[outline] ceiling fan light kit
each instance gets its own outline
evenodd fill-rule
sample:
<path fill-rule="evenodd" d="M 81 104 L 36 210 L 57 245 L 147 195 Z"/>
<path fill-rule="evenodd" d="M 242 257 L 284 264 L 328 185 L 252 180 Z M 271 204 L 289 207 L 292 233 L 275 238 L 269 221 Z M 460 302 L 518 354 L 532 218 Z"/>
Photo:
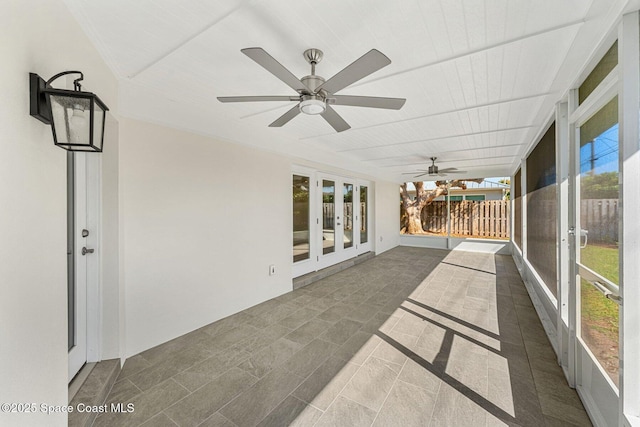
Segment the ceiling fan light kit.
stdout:
<path fill-rule="evenodd" d="M 261 48 L 245 48 L 242 52 L 297 92 L 299 96 L 250 96 L 218 97 L 219 101 L 224 103 L 231 102 L 290 101 L 295 101 L 299 103 L 268 126 L 271 127 L 281 127 L 300 113 L 311 115 L 321 115 L 338 133 L 350 128 L 349 124 L 329 105 L 353 106 L 399 110 L 403 106 L 406 100 L 402 98 L 391 98 L 335 95 L 335 93 L 391 63 L 387 57 L 377 50 L 373 49 L 348 66 L 328 80 L 315 74 L 315 67 L 323 59 L 323 52 L 318 49 L 307 49 L 303 54 L 304 58 L 311 66 L 311 74 L 299 79 Z"/>
<path fill-rule="evenodd" d="M 326 100 L 319 96 L 313 95 L 303 95 L 299 107 L 300 111 L 305 114 L 311 115 L 315 115 L 324 113 L 326 109 Z"/>

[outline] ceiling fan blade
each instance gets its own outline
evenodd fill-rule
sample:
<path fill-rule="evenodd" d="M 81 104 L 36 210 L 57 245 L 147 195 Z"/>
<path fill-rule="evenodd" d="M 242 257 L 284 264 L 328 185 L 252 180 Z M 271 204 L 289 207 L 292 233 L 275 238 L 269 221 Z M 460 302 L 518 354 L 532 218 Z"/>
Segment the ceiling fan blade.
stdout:
<path fill-rule="evenodd" d="M 241 52 L 246 55 L 293 89 L 297 91 L 303 91 L 308 92 L 309 90 L 299 79 L 263 49 L 255 47 L 253 48 L 249 48 L 241 49 Z"/>
<path fill-rule="evenodd" d="M 422 177 L 423 176 L 428 174 L 428 172 L 423 173 L 418 175 L 415 175 L 414 178 Z"/>
<path fill-rule="evenodd" d="M 281 127 L 285 124 L 287 123 L 295 117 L 300 113 L 299 107 L 297 104 L 289 110 L 268 126 L 271 127 Z"/>
<path fill-rule="evenodd" d="M 285 96 L 236 96 L 232 97 L 216 97 L 219 101 L 224 103 L 235 102 L 252 102 L 275 101 L 299 101 L 299 97 Z"/>
<path fill-rule="evenodd" d="M 442 173 L 465 173 L 468 171 L 459 170 L 456 168 L 447 168 L 443 169 L 439 169 L 439 172 Z"/>
<path fill-rule="evenodd" d="M 341 132 L 350 129 L 350 125 L 333 109 L 328 105 L 326 105 L 325 112 L 320 115 L 338 132 Z"/>
<path fill-rule="evenodd" d="M 364 55 L 342 70 L 321 85 L 317 90 L 323 89 L 331 94 L 333 94 L 359 80 L 390 64 L 391 60 L 376 49 L 372 49 Z"/>
<path fill-rule="evenodd" d="M 398 98 L 373 97 L 361 96 L 339 95 L 331 95 L 329 99 L 335 99 L 334 105 L 354 106 L 363 107 L 378 108 L 398 110 L 406 103 L 406 99 Z"/>
<path fill-rule="evenodd" d="M 404 174 L 411 175 L 417 172 L 421 172 L 428 173 L 427 171 L 415 171 L 411 172 L 401 173 Z"/>

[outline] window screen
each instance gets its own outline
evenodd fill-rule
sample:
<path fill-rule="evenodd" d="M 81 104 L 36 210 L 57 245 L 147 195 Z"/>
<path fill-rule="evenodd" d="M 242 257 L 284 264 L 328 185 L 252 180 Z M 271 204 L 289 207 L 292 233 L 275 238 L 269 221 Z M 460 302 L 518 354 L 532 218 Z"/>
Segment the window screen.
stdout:
<path fill-rule="evenodd" d="M 526 200 L 527 218 L 527 258 L 551 292 L 556 295 L 557 289 L 556 267 L 557 263 L 556 252 L 557 196 L 556 191 L 555 122 L 550 127 L 538 143 L 526 160 L 527 169 L 526 186 L 527 196 Z"/>
<path fill-rule="evenodd" d="M 618 63 L 618 42 L 616 41 L 609 50 L 599 62 L 591 73 L 587 77 L 579 88 L 578 92 L 579 104 L 583 104 L 582 103 L 615 67 Z"/>

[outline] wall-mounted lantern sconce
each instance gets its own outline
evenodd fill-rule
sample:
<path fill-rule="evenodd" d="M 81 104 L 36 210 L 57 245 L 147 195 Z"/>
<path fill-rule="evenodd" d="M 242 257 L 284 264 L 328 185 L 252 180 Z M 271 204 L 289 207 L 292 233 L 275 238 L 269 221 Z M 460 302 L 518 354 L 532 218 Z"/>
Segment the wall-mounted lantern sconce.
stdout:
<path fill-rule="evenodd" d="M 83 80 L 83 74 L 78 71 L 66 71 L 55 75 L 46 82 L 37 74 L 30 73 L 30 115 L 51 126 L 55 145 L 70 151 L 93 152 L 102 152 L 107 106 L 93 93 L 81 91 L 80 81 Z M 50 84 L 55 80 L 67 74 L 80 74 L 78 78 L 74 80 L 74 90 L 55 89 Z"/>

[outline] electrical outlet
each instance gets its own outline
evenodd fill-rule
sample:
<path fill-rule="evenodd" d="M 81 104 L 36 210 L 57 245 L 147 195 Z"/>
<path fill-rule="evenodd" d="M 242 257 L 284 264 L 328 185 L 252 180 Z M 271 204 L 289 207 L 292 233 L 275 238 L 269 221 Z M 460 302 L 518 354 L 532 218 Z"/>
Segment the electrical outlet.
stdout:
<path fill-rule="evenodd" d="M 269 268 L 269 273 L 270 277 L 271 275 L 275 275 L 276 271 L 275 269 L 275 265 L 270 265 Z"/>

